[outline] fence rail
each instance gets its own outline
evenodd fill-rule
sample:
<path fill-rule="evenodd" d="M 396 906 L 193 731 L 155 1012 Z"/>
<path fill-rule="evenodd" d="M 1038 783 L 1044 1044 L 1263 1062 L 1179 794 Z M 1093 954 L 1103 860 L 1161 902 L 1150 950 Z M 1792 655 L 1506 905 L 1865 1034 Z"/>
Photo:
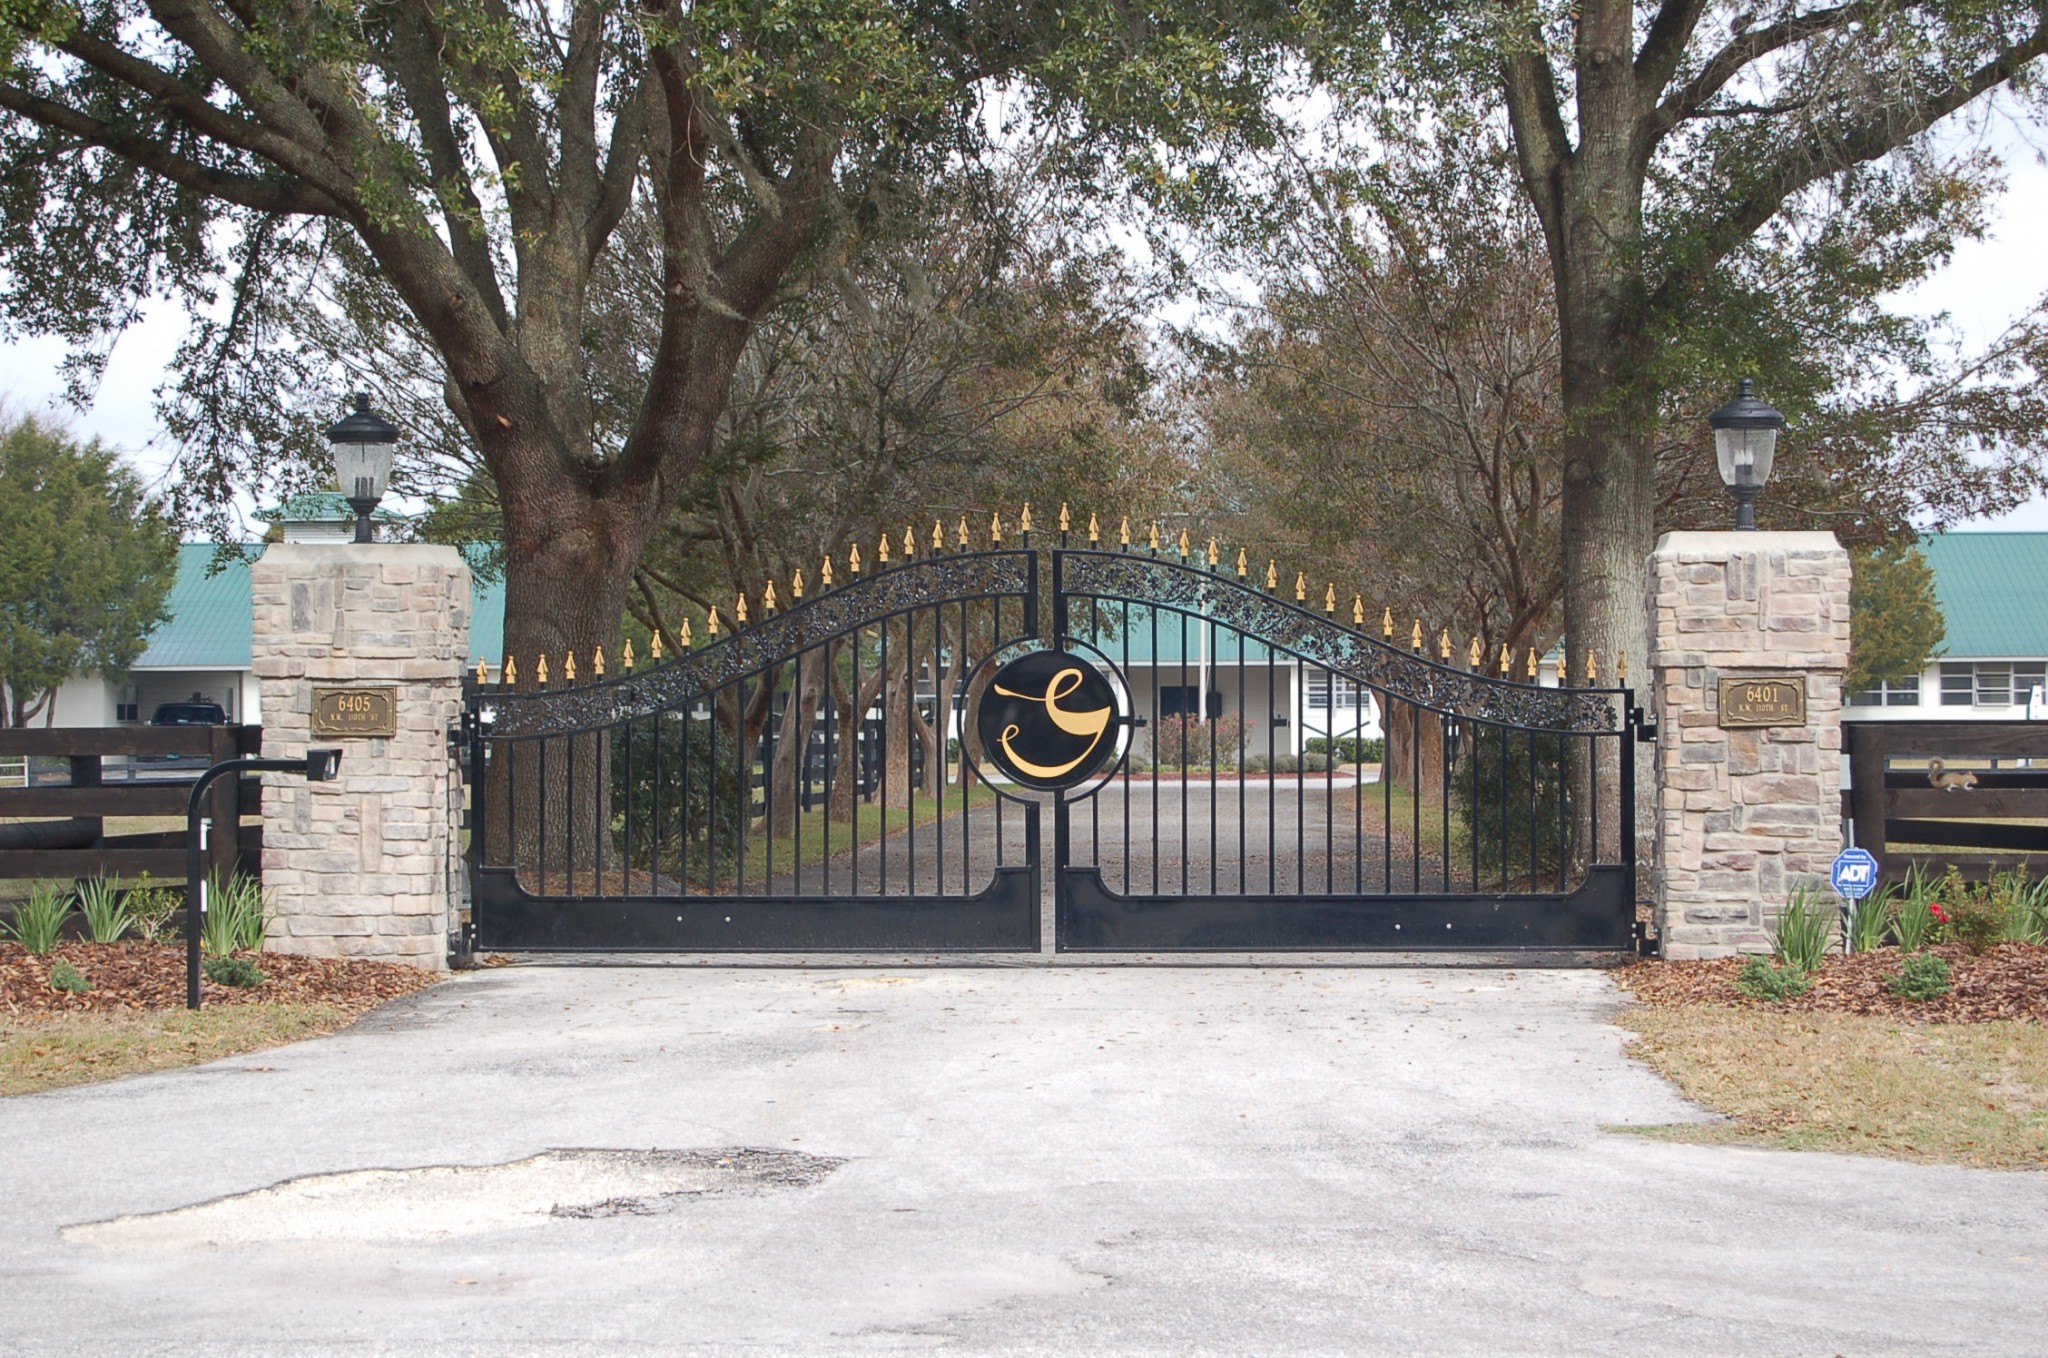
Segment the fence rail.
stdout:
<path fill-rule="evenodd" d="M 0 879 L 130 876 L 144 872 L 174 880 L 183 878 L 185 834 L 181 827 L 107 835 L 106 818 L 184 817 L 192 783 L 208 765 L 261 751 L 261 727 L 51 728 L 0 730 L 0 768 L 18 767 L 19 777 L 0 783 Z M 215 832 L 209 840 L 209 866 L 220 874 L 260 871 L 262 826 L 242 826 L 243 813 L 261 810 L 260 781 L 224 778 L 210 792 L 208 812 L 215 827 L 233 827 L 233 833 Z"/>
<path fill-rule="evenodd" d="M 2036 877 L 2048 868 L 2048 722 L 1907 723 L 1844 723 L 1852 786 L 1844 798 L 1857 843 L 1878 858 L 1885 881 L 1900 881 L 1913 866 L 1938 874 L 1952 865 L 1973 881 L 2023 865 Z"/>

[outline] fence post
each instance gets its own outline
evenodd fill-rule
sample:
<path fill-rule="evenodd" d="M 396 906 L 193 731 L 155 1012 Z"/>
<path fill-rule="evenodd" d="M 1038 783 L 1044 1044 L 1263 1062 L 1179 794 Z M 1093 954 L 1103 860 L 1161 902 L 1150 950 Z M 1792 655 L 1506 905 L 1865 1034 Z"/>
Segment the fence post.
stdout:
<path fill-rule="evenodd" d="M 1769 923 L 1798 884 L 1825 884 L 1831 859 L 1840 847 L 1841 690 L 1850 641 L 1848 554 L 1829 532 L 1732 532 L 1665 534 L 1649 561 L 1651 688 L 1657 719 L 1654 893 L 1660 942 L 1667 958 L 1710 956 L 1767 948 Z"/>

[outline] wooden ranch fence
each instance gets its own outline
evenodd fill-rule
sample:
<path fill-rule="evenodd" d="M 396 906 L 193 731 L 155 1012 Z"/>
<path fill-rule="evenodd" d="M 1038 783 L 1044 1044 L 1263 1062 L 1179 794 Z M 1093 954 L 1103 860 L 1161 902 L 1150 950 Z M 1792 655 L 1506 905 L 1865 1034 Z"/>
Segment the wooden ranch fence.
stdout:
<path fill-rule="evenodd" d="M 261 727 L 57 728 L 0 730 L 0 766 L 18 765 L 18 775 L 0 784 L 0 879 L 130 877 L 145 872 L 174 884 L 184 881 L 186 802 L 198 774 L 211 764 L 260 751 Z M 220 874 L 260 872 L 262 827 L 240 824 L 245 812 L 260 813 L 261 793 L 258 779 L 220 779 L 209 793 L 209 868 Z M 176 818 L 177 827 L 109 834 L 105 823 L 111 818 Z"/>
<path fill-rule="evenodd" d="M 1995 872 L 2024 866 L 2037 879 L 2048 867 L 2048 722 L 1897 723 L 1844 723 L 1853 786 L 1845 796 L 1857 843 L 1878 858 L 1886 881 L 1901 881 L 1914 863 L 1937 875 L 1953 864 L 1970 880 L 1983 880 Z"/>

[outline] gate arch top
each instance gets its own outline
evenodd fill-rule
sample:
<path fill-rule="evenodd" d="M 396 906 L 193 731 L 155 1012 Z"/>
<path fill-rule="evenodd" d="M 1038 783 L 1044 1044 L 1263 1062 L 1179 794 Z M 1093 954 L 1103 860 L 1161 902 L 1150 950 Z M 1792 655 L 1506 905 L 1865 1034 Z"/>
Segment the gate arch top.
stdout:
<path fill-rule="evenodd" d="M 572 734 L 683 707 L 704 694 L 831 641 L 911 610 L 968 600 L 1036 597 L 1036 554 L 1027 550 L 1004 550 L 929 557 L 876 571 L 739 629 L 712 643 L 647 669 L 568 689 L 493 692 L 494 738 Z M 1024 632 L 1035 632 L 1035 617 L 1026 603 Z"/>
<path fill-rule="evenodd" d="M 1463 671 L 1407 652 L 1223 574 L 1162 558 L 1082 549 L 1057 550 L 1056 587 L 1063 596 L 1083 596 L 1170 608 L 1223 624 L 1247 636 L 1395 698 L 1442 714 L 1541 731 L 1585 734 L 1614 732 L 1621 727 L 1625 690 L 1548 688 Z"/>

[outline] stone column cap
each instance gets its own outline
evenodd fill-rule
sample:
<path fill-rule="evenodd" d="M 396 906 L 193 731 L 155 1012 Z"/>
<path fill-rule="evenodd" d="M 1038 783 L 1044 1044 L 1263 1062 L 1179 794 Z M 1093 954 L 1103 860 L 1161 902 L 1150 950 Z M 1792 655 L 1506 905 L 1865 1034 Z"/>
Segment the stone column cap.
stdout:
<path fill-rule="evenodd" d="M 424 543 L 307 543 L 277 542 L 266 545 L 261 559 L 284 564 L 335 561 L 369 565 L 436 565 L 468 569 L 468 564 L 459 549 L 451 545 Z"/>
<path fill-rule="evenodd" d="M 1720 557 L 1771 552 L 1812 553 L 1843 551 L 1835 534 L 1826 531 L 1675 531 L 1660 535 L 1655 551 L 1657 555 L 1684 552 Z"/>

